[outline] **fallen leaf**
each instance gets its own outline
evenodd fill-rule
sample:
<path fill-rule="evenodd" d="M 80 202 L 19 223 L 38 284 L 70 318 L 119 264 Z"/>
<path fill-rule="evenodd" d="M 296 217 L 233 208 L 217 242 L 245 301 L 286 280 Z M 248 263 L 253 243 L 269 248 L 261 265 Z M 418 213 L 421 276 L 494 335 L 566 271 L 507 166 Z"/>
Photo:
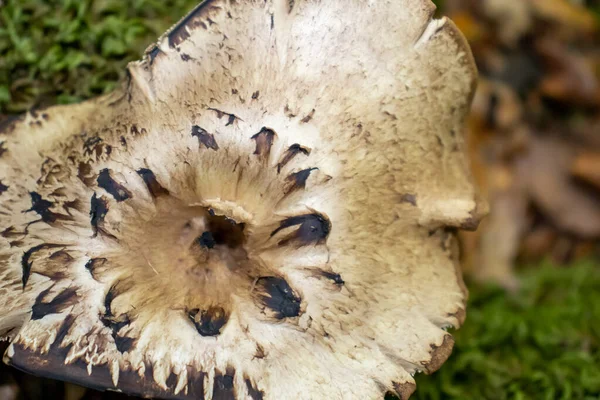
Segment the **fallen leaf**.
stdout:
<path fill-rule="evenodd" d="M 592 185 L 600 191 L 600 152 L 584 152 L 576 156 L 571 168 L 571 173 L 576 177 Z"/>
<path fill-rule="evenodd" d="M 544 18 L 565 26 L 572 30 L 580 32 L 594 32 L 597 28 L 597 22 L 592 12 L 587 9 L 583 6 L 568 0 L 529 0 L 533 7 L 534 11 L 538 17 Z"/>
<path fill-rule="evenodd" d="M 591 194 L 587 190 L 572 179 L 570 170 L 576 155 L 576 150 L 565 141 L 549 137 L 543 138 L 536 137 L 532 141 L 527 155 L 518 161 L 518 173 L 524 180 L 529 195 L 542 213 L 554 223 L 557 228 L 582 238 L 592 238 L 600 236 L 600 198 Z"/>

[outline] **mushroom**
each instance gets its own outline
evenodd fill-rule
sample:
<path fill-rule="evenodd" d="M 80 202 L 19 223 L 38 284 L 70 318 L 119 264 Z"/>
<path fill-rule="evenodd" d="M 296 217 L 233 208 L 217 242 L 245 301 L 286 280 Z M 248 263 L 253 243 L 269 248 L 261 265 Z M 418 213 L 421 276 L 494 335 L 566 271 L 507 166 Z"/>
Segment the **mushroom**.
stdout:
<path fill-rule="evenodd" d="M 12 340 L 3 361 L 23 371 L 96 388 L 149 397 L 181 399 L 376 399 L 391 391 L 405 399 L 415 390 L 414 373 L 436 371 L 450 354 L 454 341 L 446 329 L 464 322 L 466 293 L 457 264 L 456 229 L 475 229 L 485 209 L 472 184 L 464 152 L 462 126 L 473 94 L 476 71 L 467 43 L 451 21 L 433 19 L 434 7 L 429 1 L 206 0 L 147 49 L 143 60 L 128 65 L 128 80 L 114 93 L 80 104 L 33 111 L 4 127 L 0 163 L 0 334 Z"/>

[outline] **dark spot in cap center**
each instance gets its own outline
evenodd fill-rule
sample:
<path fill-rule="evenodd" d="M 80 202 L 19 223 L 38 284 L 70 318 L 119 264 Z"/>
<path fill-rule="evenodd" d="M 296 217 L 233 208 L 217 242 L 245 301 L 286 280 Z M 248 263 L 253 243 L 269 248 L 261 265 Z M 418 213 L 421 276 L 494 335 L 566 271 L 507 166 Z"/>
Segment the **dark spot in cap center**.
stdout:
<path fill-rule="evenodd" d="M 217 244 L 211 232 L 207 231 L 201 234 L 201 235 L 197 240 L 198 243 L 203 247 L 210 249 L 215 248 L 213 247 Z"/>
<path fill-rule="evenodd" d="M 228 320 L 228 314 L 222 307 L 214 306 L 205 310 L 193 309 L 188 312 L 188 317 L 191 319 L 200 335 L 207 337 L 212 336 L 216 336 L 220 334 L 222 328 L 224 327 Z"/>
<path fill-rule="evenodd" d="M 257 282 L 257 286 L 262 289 L 263 294 L 261 298 L 264 304 L 275 313 L 275 318 L 280 319 L 294 317 L 298 316 L 300 313 L 300 307 L 301 301 L 300 297 L 295 294 L 285 279 L 276 277 L 262 277 Z"/>

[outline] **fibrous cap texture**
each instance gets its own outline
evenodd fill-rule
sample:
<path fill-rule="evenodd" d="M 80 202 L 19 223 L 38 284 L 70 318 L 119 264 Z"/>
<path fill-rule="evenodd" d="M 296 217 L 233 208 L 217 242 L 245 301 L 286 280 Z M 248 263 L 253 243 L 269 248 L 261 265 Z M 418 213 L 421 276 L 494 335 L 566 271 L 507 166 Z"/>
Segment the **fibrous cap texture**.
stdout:
<path fill-rule="evenodd" d="M 466 291 L 457 268 L 456 229 L 475 229 L 483 211 L 471 183 L 464 152 L 462 125 L 471 100 L 476 72 L 467 44 L 450 20 L 432 20 L 433 5 L 423 0 L 206 0 L 149 48 L 141 61 L 130 64 L 123 88 L 109 95 L 77 105 L 34 111 L 3 126 L 0 138 L 0 334 L 12 340 L 4 361 L 25 371 L 93 387 L 150 397 L 181 399 L 377 399 L 392 391 L 405 400 L 415 389 L 413 373 L 435 371 L 449 355 L 454 341 L 445 328 L 459 326 L 464 320 Z"/>

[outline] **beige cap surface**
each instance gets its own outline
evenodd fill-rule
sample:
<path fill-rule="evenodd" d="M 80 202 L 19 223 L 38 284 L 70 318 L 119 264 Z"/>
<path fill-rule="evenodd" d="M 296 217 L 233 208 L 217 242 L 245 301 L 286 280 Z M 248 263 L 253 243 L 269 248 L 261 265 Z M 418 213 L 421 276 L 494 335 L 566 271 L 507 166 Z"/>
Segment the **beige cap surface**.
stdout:
<path fill-rule="evenodd" d="M 195 399 L 380 399 L 390 390 L 405 400 L 415 389 L 413 373 L 436 371 L 450 354 L 454 339 L 444 330 L 464 320 L 466 292 L 457 266 L 456 228 L 474 229 L 483 213 L 466 162 L 462 132 L 477 74 L 467 43 L 449 19 L 433 20 L 434 5 L 425 0 L 206 0 L 149 48 L 141 61 L 129 64 L 129 79 L 118 92 L 84 103 L 32 112 L 6 125 L 0 135 L 0 334 L 13 340 L 3 360 L 25 371 L 93 387 L 158 398 Z"/>

